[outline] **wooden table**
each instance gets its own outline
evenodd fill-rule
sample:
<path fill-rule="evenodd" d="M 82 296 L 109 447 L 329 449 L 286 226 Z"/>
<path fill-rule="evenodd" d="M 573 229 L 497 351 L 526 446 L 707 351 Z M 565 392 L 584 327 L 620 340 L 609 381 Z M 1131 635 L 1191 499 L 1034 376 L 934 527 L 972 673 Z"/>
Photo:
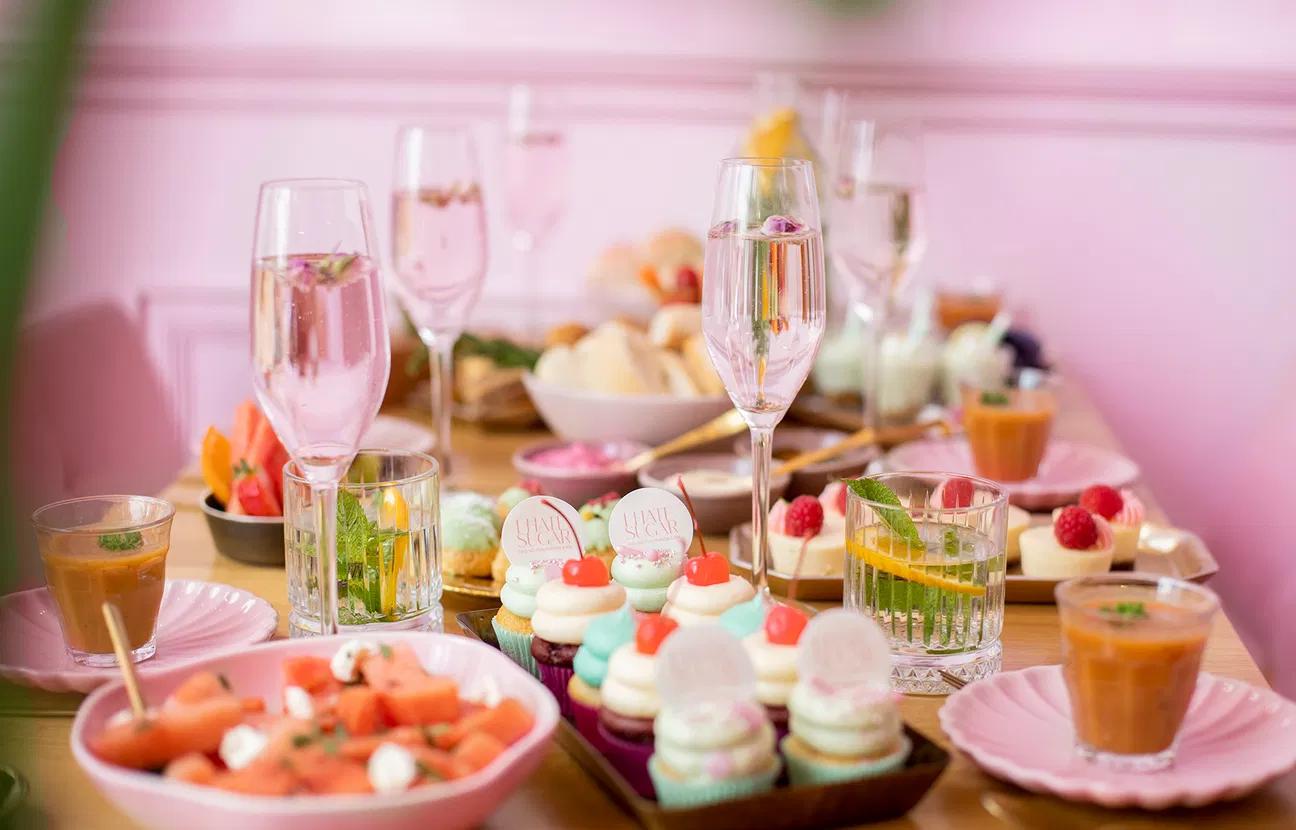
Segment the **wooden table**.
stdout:
<path fill-rule="evenodd" d="M 1199 827 L 1296 827 L 1296 773 L 1245 800 L 1221 807 L 1156 814 L 1106 811 L 1035 796 L 982 775 L 968 760 L 957 756 L 932 791 L 907 817 L 875 827 L 912 828 L 1051 827 L 1055 830 L 1100 826 L 1142 827 L 1179 826 L 1190 822 Z M 126 828 L 132 824 L 99 795 L 73 761 L 68 746 L 70 719 L 79 697 L 37 694 L 21 705 L 43 708 L 46 714 L 0 717 L 0 756 L 16 765 L 31 780 L 33 806 L 56 828 Z M 575 827 L 620 828 L 637 826 L 556 746 L 537 774 L 492 815 L 488 827 Z M 162 494 L 177 505 L 168 575 L 217 581 L 250 590 L 268 599 L 280 613 L 279 636 L 285 636 L 288 611 L 284 571 L 277 568 L 257 568 L 234 562 L 217 555 L 197 504 L 202 482 L 190 472 Z M 456 430 L 455 486 L 497 493 L 516 480 L 509 459 L 518 445 L 541 438 L 538 434 L 489 434 L 467 426 Z M 1053 606 L 1008 605 L 1003 636 L 1005 670 L 1059 662 L 1059 627 Z M 1205 669 L 1259 685 L 1266 683 L 1231 624 L 1221 617 L 1213 632 L 1205 656 Z M 1116 448 L 1117 443 L 1088 400 L 1074 390 L 1066 390 L 1058 432 L 1064 436 Z M 901 704 L 904 717 L 912 726 L 948 747 L 936 719 L 943 698 L 910 696 Z M 444 601 L 448 629 L 455 630 L 454 613 L 491 604 L 447 594 Z M 1141 491 L 1154 518 L 1161 516 L 1150 493 Z M 993 810 L 1010 812 L 1007 822 L 987 812 L 986 800 Z M 707 541 L 721 549 L 722 538 Z"/>

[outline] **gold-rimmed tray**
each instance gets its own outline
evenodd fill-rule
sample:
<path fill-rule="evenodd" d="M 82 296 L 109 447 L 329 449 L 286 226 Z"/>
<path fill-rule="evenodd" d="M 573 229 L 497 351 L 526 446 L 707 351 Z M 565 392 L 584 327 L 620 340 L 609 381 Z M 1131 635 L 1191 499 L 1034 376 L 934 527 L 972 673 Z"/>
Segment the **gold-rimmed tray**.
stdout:
<path fill-rule="evenodd" d="M 504 583 L 490 578 L 469 577 L 442 571 L 442 583 L 443 591 L 464 596 L 498 599 Z"/>
<path fill-rule="evenodd" d="M 1203 584 L 1219 571 L 1218 563 L 1200 537 L 1186 530 L 1150 523 L 1146 523 L 1140 535 L 1139 549 L 1133 566 L 1115 569 L 1160 574 Z M 1051 604 L 1055 603 L 1054 590 L 1060 580 L 1029 577 L 1022 574 L 1019 561 L 1008 564 L 1005 580 L 1005 602 L 1017 604 Z M 837 602 L 843 598 L 843 581 L 841 577 L 803 577 L 798 581 L 797 598 L 806 601 Z M 746 524 L 733 529 L 730 534 L 729 557 L 732 566 L 743 575 L 751 573 L 751 526 Z M 792 579 L 791 575 L 770 570 L 768 576 L 771 591 L 786 597 Z M 1051 520 L 1045 513 L 1033 516 L 1034 524 L 1044 524 Z"/>

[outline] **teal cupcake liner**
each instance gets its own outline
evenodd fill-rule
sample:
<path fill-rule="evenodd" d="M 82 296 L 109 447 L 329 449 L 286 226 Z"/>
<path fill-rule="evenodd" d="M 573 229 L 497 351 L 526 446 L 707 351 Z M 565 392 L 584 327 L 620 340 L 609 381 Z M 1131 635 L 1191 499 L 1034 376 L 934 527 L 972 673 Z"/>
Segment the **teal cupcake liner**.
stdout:
<path fill-rule="evenodd" d="M 791 786 L 814 786 L 872 777 L 899 769 L 903 766 L 911 751 L 913 745 L 907 736 L 901 736 L 901 748 L 887 756 L 850 763 L 837 762 L 823 763 L 802 757 L 796 753 L 786 751 L 791 735 L 779 743 L 787 767 Z"/>
<path fill-rule="evenodd" d="M 777 758 L 769 770 L 747 776 L 716 780 L 681 779 L 661 772 L 658 758 L 655 754 L 649 760 L 648 768 L 656 793 L 658 802 L 663 808 L 692 807 L 750 796 L 771 789 L 782 770 Z"/>
<path fill-rule="evenodd" d="M 492 619 L 492 627 L 496 635 L 499 648 L 516 663 L 539 679 L 539 671 L 531 651 L 531 645 L 534 635 L 515 632 L 499 624 L 496 620 Z"/>

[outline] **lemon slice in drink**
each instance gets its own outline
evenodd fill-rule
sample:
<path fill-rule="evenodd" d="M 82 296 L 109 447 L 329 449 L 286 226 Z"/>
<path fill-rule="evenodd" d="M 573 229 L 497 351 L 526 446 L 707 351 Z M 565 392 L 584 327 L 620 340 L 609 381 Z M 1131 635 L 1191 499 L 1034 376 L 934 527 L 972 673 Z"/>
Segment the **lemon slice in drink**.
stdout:
<path fill-rule="evenodd" d="M 380 568 L 380 600 L 381 612 L 385 615 L 391 614 L 395 608 L 399 575 L 403 568 L 409 544 L 409 513 L 408 504 L 399 489 L 392 487 L 383 490 L 380 508 L 380 523 L 382 527 L 396 531 L 398 534 L 393 541 L 393 554 L 390 567 Z"/>
<path fill-rule="evenodd" d="M 944 565 L 914 561 L 923 555 L 923 551 L 911 549 L 906 542 L 883 534 L 862 533 L 853 538 L 847 538 L 847 549 L 849 553 L 872 567 L 913 583 L 972 596 L 985 596 L 986 587 L 950 578 L 938 572 Z"/>

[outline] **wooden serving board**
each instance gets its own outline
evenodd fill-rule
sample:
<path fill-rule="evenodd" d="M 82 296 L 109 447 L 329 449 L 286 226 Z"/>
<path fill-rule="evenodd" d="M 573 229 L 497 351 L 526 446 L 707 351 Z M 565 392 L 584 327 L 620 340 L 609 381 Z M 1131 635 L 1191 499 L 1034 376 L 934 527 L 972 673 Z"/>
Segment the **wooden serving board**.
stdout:
<path fill-rule="evenodd" d="M 1219 571 L 1218 564 L 1205 544 L 1197 535 L 1185 530 L 1147 523 L 1140 537 L 1140 548 L 1133 568 L 1116 568 L 1163 575 L 1203 584 Z M 1018 561 L 1008 565 L 1005 581 L 1005 601 L 1009 603 L 1030 604 L 1055 604 L 1054 592 L 1059 580 L 1028 577 L 1022 574 Z M 839 577 L 809 577 L 799 580 L 796 598 L 806 601 L 840 601 L 843 597 L 843 580 Z M 748 523 L 731 530 L 729 553 L 731 568 L 744 575 L 751 575 L 751 529 Z M 771 571 L 768 575 L 771 591 L 785 597 L 792 580 L 792 575 Z M 1050 517 L 1039 513 L 1035 518 L 1039 524 L 1048 522 Z"/>
<path fill-rule="evenodd" d="M 667 809 L 637 794 L 615 768 L 566 720 L 559 722 L 557 741 L 585 772 L 644 827 L 653 830 L 741 830 L 757 827 L 773 830 L 850 826 L 903 816 L 921 800 L 950 762 L 950 754 L 907 724 L 904 729 L 914 747 L 903 769 L 875 777 L 812 787 L 792 787 L 783 781 L 765 793 L 698 807 Z M 465 634 L 498 648 L 491 622 L 495 609 L 459 613 L 456 618 Z"/>

